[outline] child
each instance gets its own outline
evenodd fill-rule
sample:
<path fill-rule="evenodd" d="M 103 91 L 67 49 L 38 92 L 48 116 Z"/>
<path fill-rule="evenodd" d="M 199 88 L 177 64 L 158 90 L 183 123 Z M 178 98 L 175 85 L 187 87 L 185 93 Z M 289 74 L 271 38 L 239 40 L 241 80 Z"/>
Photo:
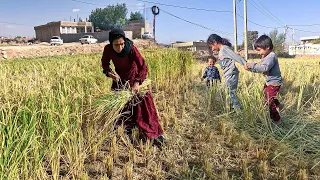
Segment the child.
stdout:
<path fill-rule="evenodd" d="M 201 77 L 202 82 L 204 79 L 207 79 L 206 83 L 208 87 L 213 86 L 216 81 L 219 80 L 221 83 L 221 80 L 218 68 L 214 66 L 216 62 L 216 58 L 212 56 L 210 56 L 209 58 L 208 56 L 207 63 L 208 61 L 208 66 L 206 68 L 202 78 Z"/>
<path fill-rule="evenodd" d="M 246 61 L 239 55 L 234 52 L 230 47 L 231 47 L 231 43 L 227 40 L 222 38 L 218 35 L 214 34 L 211 34 L 208 39 L 207 43 L 212 51 L 218 51 L 219 53 L 219 63 L 223 71 L 224 79 L 225 79 L 225 83 L 228 89 L 230 97 L 230 108 L 234 110 L 237 108 L 239 109 L 243 109 L 243 108 L 238 99 L 236 95 L 236 91 L 238 86 L 239 71 L 235 65 L 235 61 L 236 61 L 242 65 L 246 65 Z"/>
<path fill-rule="evenodd" d="M 278 60 L 277 56 L 273 51 L 273 44 L 271 38 L 266 35 L 261 35 L 257 40 L 254 45 L 255 48 L 259 53 L 262 56 L 261 63 L 259 64 L 253 62 L 249 62 L 243 67 L 248 70 L 259 73 L 263 73 L 266 77 L 266 81 L 264 85 L 264 102 L 268 104 L 270 112 L 270 117 L 277 125 L 281 124 L 280 116 L 279 114 L 280 110 L 285 106 L 279 103 L 278 99 L 276 97 L 280 89 L 280 87 L 283 81 L 281 74 Z"/>

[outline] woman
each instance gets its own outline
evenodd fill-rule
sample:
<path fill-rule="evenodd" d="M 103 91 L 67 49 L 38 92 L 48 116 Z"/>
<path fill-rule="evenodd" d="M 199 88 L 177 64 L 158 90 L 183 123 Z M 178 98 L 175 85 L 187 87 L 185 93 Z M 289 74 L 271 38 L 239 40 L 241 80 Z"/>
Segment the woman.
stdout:
<path fill-rule="evenodd" d="M 226 39 L 220 37 L 219 35 L 215 34 L 211 34 L 208 39 L 207 43 L 212 51 L 218 51 L 219 53 L 219 63 L 223 71 L 223 75 L 225 80 L 225 83 L 228 89 L 230 97 L 230 108 L 234 110 L 237 108 L 239 109 L 243 109 L 243 108 L 238 99 L 236 95 L 236 91 L 238 86 L 239 71 L 235 65 L 235 61 L 239 63 L 244 66 L 246 62 L 242 57 L 231 50 L 231 43 Z"/>
<path fill-rule="evenodd" d="M 139 93 L 139 87 L 146 78 L 148 70 L 144 58 L 140 54 L 137 48 L 134 46 L 132 41 L 125 37 L 124 31 L 120 29 L 115 29 L 109 32 L 109 38 L 110 44 L 106 45 L 104 49 L 103 55 L 101 60 L 104 74 L 105 73 L 107 77 L 109 77 L 113 79 L 111 90 L 120 90 L 124 88 L 124 84 L 127 82 L 134 93 Z M 126 105 L 125 109 L 132 107 L 133 110 L 133 111 L 129 118 L 123 123 L 130 131 L 134 125 L 137 125 L 141 131 L 145 134 L 148 139 L 154 140 L 155 145 L 160 145 L 165 142 L 165 138 L 163 136 L 163 131 L 159 123 L 159 120 L 155 106 L 150 92 L 149 91 L 144 95 L 139 97 L 139 103 L 132 106 L 131 104 Z M 110 67 L 110 63 L 111 59 L 115 67 L 115 73 Z"/>

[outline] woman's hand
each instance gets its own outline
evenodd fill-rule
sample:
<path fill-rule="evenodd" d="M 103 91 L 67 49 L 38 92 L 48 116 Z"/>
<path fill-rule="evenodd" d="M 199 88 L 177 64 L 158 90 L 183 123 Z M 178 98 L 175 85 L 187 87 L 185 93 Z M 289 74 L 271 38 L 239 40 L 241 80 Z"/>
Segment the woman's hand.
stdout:
<path fill-rule="evenodd" d="M 108 74 L 114 81 L 118 82 L 120 80 L 120 76 L 116 73 L 114 72 L 108 72 Z"/>
<path fill-rule="evenodd" d="M 140 88 L 139 82 L 135 82 L 132 88 L 132 90 L 133 94 L 137 94 L 139 91 L 139 86 Z"/>

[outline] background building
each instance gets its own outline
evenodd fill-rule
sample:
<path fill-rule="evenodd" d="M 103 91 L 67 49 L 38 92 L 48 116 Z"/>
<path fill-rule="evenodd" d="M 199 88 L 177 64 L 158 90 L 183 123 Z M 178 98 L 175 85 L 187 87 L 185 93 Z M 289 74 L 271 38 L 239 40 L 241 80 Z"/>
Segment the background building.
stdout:
<path fill-rule="evenodd" d="M 132 38 L 135 39 L 139 38 L 138 39 L 142 38 L 142 34 L 144 34 L 146 32 L 151 32 L 152 34 L 150 26 L 148 21 L 144 20 L 134 20 L 132 21 L 128 21 L 126 25 L 123 28 L 124 31 L 132 31 Z"/>
<path fill-rule="evenodd" d="M 34 27 L 34 28 L 36 35 L 36 39 L 37 39 L 43 42 L 49 42 L 52 36 L 60 36 L 63 34 L 74 34 L 81 33 L 94 32 L 94 28 L 91 22 L 71 22 L 63 21 L 59 21 L 57 22 L 51 22 L 44 25 L 42 25 Z"/>
<path fill-rule="evenodd" d="M 184 42 L 175 42 L 171 43 L 171 47 L 174 48 L 185 50 L 192 51 L 206 51 L 208 50 L 208 46 L 206 42 L 200 40 L 200 41 Z"/>

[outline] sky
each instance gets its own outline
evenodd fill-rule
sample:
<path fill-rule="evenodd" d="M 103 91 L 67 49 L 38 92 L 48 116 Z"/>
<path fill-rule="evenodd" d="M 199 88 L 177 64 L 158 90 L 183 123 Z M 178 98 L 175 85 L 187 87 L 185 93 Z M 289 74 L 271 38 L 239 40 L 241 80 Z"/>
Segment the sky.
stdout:
<path fill-rule="evenodd" d="M 39 0 L 0 0 L 0 36 L 8 36 L 13 37 L 18 36 L 35 37 L 34 26 L 45 24 L 52 21 L 60 21 L 74 19 L 78 17 L 85 18 L 89 16 L 91 11 L 96 8 L 105 6 L 109 4 L 126 3 L 129 11 L 128 15 L 133 11 L 140 11 L 144 14 L 144 4 L 146 7 L 146 16 L 152 26 L 153 16 L 151 12 L 151 7 L 157 3 L 189 7 L 193 8 L 226 11 L 232 12 L 221 12 L 194 10 L 167 6 L 157 4 L 160 9 L 160 13 L 156 18 L 156 40 L 161 43 L 169 43 L 175 41 L 183 41 L 206 40 L 210 34 L 215 33 L 228 39 L 233 42 L 233 0 L 200 0 L 180 0 L 147 0 L 154 3 L 149 3 L 138 0 Z M 284 26 L 287 24 L 289 28 L 287 32 L 287 41 L 291 43 L 293 30 L 290 28 L 294 28 L 294 36 L 295 42 L 299 42 L 299 37 L 310 36 L 320 36 L 320 11 L 319 12 L 320 0 L 308 0 L 304 1 L 292 0 L 247 0 L 248 30 L 257 30 L 260 35 L 268 33 L 276 28 L 282 33 L 284 32 Z M 244 24 L 244 19 L 237 15 L 238 40 L 238 44 L 241 44 L 243 40 Z M 237 13 L 243 16 L 243 0 L 237 0 Z M 292 26 L 295 25 L 309 25 L 311 24 L 319 24 L 314 26 Z M 190 21 L 186 22 L 175 17 L 177 17 Z M 190 22 L 198 24 L 202 27 L 190 23 Z"/>

